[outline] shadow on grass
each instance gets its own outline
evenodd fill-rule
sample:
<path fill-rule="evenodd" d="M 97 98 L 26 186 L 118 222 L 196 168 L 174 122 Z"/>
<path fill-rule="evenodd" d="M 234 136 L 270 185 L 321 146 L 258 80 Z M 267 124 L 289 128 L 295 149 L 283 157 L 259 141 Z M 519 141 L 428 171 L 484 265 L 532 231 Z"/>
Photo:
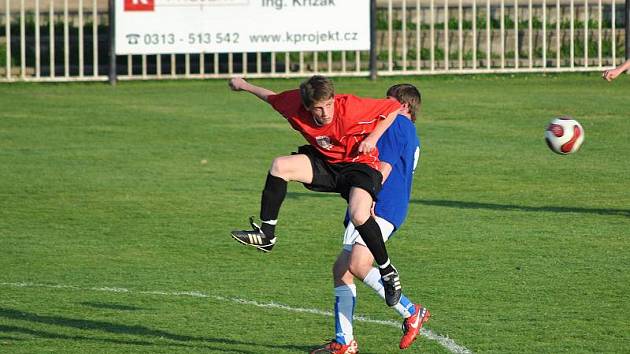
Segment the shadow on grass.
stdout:
<path fill-rule="evenodd" d="M 46 339 L 80 340 L 99 341 L 112 343 L 116 344 L 135 345 L 156 345 L 152 342 L 113 339 L 93 338 L 82 336 L 74 336 L 61 334 L 21 327 L 16 326 L 12 326 L 0 325 L 0 332 L 9 333 L 19 333 Z"/>
<path fill-rule="evenodd" d="M 305 352 L 312 347 L 308 346 L 266 344 L 258 342 L 248 342 L 224 338 L 202 337 L 175 334 L 165 331 L 137 325 L 127 325 L 95 320 L 78 319 L 56 316 L 41 315 L 4 308 L 0 308 L 0 318 L 25 321 L 36 323 L 61 326 L 83 330 L 94 330 L 109 333 L 149 337 L 159 341 L 168 340 L 187 343 L 168 343 L 167 346 L 196 347 L 218 351 L 237 352 L 247 354 L 257 354 L 261 350 L 253 351 L 215 348 L 217 347 L 208 348 L 207 344 L 212 343 L 227 345 L 246 345 L 261 348 L 294 350 Z M 72 336 L 20 327 L 0 325 L 0 332 L 12 333 L 19 333 L 52 339 L 103 341 L 118 344 L 142 345 L 147 346 L 158 346 L 166 344 L 162 342 L 153 342 L 145 340 L 126 340 L 80 336 Z M 207 345 L 193 344 L 189 342 L 197 342 L 204 343 Z"/>
<path fill-rule="evenodd" d="M 410 203 L 432 206 L 447 207 L 465 209 L 483 209 L 505 211 L 545 212 L 566 213 L 580 213 L 604 215 L 614 215 L 630 217 L 630 209 L 596 208 L 563 207 L 547 206 L 536 207 L 519 205 L 473 202 L 469 202 L 450 200 L 432 200 L 412 199 Z M 288 199 L 311 198 L 342 198 L 334 193 L 300 192 L 290 192 L 286 194 Z"/>
<path fill-rule="evenodd" d="M 7 336 L 0 336 L 0 344 L 8 344 L 5 342 L 3 343 L 3 341 L 24 341 L 23 340 L 22 338 Z M 0 326 L 0 331 L 2 331 L 3 326 Z"/>
<path fill-rule="evenodd" d="M 143 310 L 143 308 L 132 306 L 116 304 L 99 303 L 93 302 L 82 302 L 81 305 L 94 308 L 103 309 L 117 310 L 124 311 L 134 311 Z"/>
<path fill-rule="evenodd" d="M 610 209 L 567 207 L 561 207 L 547 206 L 535 207 L 518 205 L 502 204 L 458 201 L 448 200 L 428 200 L 412 199 L 409 203 L 420 204 L 430 206 L 435 206 L 456 208 L 465 209 L 483 209 L 505 211 L 545 212 L 566 213 L 582 213 L 604 215 L 616 215 L 630 217 L 630 209 Z"/>

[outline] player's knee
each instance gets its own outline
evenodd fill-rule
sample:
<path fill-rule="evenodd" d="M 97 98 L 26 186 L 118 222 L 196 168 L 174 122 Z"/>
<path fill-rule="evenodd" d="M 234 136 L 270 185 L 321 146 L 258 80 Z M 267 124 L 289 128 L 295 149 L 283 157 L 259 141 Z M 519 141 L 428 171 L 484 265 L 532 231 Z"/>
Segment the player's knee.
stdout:
<path fill-rule="evenodd" d="M 351 262 L 348 267 L 351 274 L 358 277 L 358 273 L 359 275 L 361 270 L 360 264 L 357 264 L 357 262 Z"/>
<path fill-rule="evenodd" d="M 347 263 L 338 259 L 335 263 L 332 268 L 332 273 L 335 284 L 351 284 L 353 280 L 353 275 L 348 271 Z"/>
<path fill-rule="evenodd" d="M 355 227 L 358 226 L 365 224 L 371 215 L 369 210 L 356 210 L 356 209 L 350 211 L 350 218 Z"/>
<path fill-rule="evenodd" d="M 291 156 L 283 156 L 275 158 L 272 163 L 270 170 L 271 175 L 284 179 L 286 181 L 296 181 L 304 183 L 312 183 L 312 167 L 309 159 L 303 155 L 293 155 Z"/>
<path fill-rule="evenodd" d="M 354 280 L 354 277 L 350 271 L 346 271 L 339 279 L 339 280 L 334 281 L 338 284 L 344 284 L 348 285 L 353 284 Z"/>
<path fill-rule="evenodd" d="M 348 210 L 350 219 L 355 226 L 359 226 L 364 224 L 370 218 L 371 214 L 372 197 L 368 192 L 363 189 L 354 187 L 350 190 L 349 205 Z"/>
<path fill-rule="evenodd" d="M 363 280 L 366 274 L 370 271 L 371 267 L 371 263 L 367 263 L 359 260 L 360 261 L 351 261 L 348 267 L 350 274 L 351 274 L 359 279 Z"/>
<path fill-rule="evenodd" d="M 282 178 L 286 180 L 290 171 L 290 165 L 285 157 L 276 157 L 272 162 L 271 168 L 270 169 L 270 173 L 274 176 Z"/>

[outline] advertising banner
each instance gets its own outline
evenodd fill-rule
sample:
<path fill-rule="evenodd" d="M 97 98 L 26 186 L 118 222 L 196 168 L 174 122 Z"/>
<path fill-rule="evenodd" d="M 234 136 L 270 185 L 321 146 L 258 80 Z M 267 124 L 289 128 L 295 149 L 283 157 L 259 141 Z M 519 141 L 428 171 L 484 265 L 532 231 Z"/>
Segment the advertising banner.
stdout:
<path fill-rule="evenodd" d="M 348 50 L 368 50 L 370 46 L 370 0 L 116 0 L 116 54 L 225 53 Z"/>

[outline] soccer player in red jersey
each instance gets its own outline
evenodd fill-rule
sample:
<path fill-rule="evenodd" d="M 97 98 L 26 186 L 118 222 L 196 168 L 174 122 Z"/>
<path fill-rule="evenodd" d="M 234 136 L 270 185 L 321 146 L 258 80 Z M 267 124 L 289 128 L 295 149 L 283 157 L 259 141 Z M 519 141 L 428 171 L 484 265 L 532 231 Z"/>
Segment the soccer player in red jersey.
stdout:
<path fill-rule="evenodd" d="M 621 74 L 626 71 L 630 70 L 630 60 L 627 60 L 627 61 L 613 69 L 610 69 L 603 72 L 602 77 L 609 82 L 613 81 L 616 78 Z"/>
<path fill-rule="evenodd" d="M 310 145 L 299 147 L 297 154 L 275 158 L 268 174 L 262 195 L 260 216 L 262 223 L 260 227 L 251 220 L 252 230 L 236 230 L 231 233 L 235 240 L 267 252 L 271 251 L 276 242 L 275 227 L 281 205 L 286 195 L 288 181 L 300 182 L 313 191 L 336 192 L 347 200 L 350 219 L 363 239 L 378 265 L 385 292 L 386 303 L 391 306 L 398 304 L 402 291 L 398 272 L 390 262 L 379 225 L 371 214 L 371 208 L 382 185 L 383 177 L 378 170 L 379 163 L 376 143 L 395 118 L 401 106 L 395 99 L 375 99 L 361 98 L 351 95 L 335 95 L 333 83 L 328 78 L 316 75 L 303 82 L 299 89 L 286 91 L 278 94 L 265 88 L 254 85 L 241 78 L 232 78 L 229 83 L 232 90 L 249 92 L 268 103 L 287 120 L 292 127 L 303 135 Z"/>

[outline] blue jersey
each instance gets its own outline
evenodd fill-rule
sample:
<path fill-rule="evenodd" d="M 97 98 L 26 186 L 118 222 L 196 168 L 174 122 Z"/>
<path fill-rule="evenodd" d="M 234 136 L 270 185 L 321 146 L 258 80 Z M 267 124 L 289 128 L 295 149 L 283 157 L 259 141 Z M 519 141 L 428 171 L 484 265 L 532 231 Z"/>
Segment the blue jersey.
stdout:
<path fill-rule="evenodd" d="M 420 156 L 420 141 L 416 133 L 415 125 L 407 117 L 399 115 L 378 142 L 379 160 L 392 165 L 392 170 L 385 182 L 378 196 L 378 200 L 375 207 L 375 214 L 393 224 L 396 229 L 400 228 L 406 217 L 410 198 L 414 172 Z"/>
<path fill-rule="evenodd" d="M 375 214 L 393 224 L 396 229 L 400 228 L 406 217 L 410 198 L 414 172 L 420 156 L 420 141 L 417 136 L 415 126 L 410 119 L 402 115 L 398 115 L 392 124 L 378 141 L 379 160 L 391 165 L 392 169 L 379 194 L 375 209 Z M 350 218 L 346 212 L 345 225 Z"/>

